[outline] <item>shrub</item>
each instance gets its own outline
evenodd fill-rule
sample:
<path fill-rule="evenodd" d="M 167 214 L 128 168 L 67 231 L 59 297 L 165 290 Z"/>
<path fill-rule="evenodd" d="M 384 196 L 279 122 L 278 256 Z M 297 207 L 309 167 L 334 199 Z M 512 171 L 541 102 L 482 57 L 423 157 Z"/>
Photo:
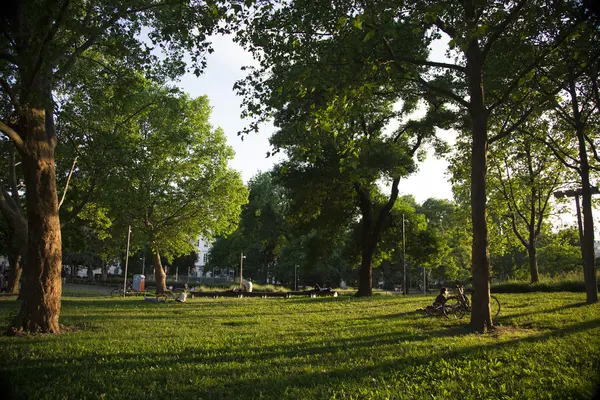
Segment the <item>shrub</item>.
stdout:
<path fill-rule="evenodd" d="M 491 293 L 520 293 L 543 292 L 585 292 L 585 284 L 581 281 L 575 281 L 567 280 L 565 281 L 561 281 L 541 282 L 533 284 L 525 282 L 507 282 L 499 284 L 495 284 L 491 286 Z"/>

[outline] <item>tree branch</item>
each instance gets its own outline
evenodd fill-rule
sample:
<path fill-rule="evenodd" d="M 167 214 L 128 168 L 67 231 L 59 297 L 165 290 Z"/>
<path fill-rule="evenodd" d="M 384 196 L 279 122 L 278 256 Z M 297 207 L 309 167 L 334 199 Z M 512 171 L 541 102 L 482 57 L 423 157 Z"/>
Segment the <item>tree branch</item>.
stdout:
<path fill-rule="evenodd" d="M 600 162 L 600 156 L 597 151 L 597 149 L 593 141 L 589 136 L 584 133 L 584 137 L 585 141 L 589 144 L 592 149 L 594 158 L 596 161 Z"/>
<path fill-rule="evenodd" d="M 78 156 L 77 154 L 74 158 L 73 162 L 68 175 L 67 178 L 63 191 L 60 202 L 59 201 L 58 209 L 60 210 L 61 207 L 65 199 L 67 191 L 69 186 L 70 180 L 74 171 L 77 162 Z"/>
<path fill-rule="evenodd" d="M 115 130 L 119 127 L 125 124 L 137 115 L 149 107 L 157 104 L 156 102 L 152 102 L 145 105 L 144 105 L 138 109 L 133 113 L 122 121 L 116 124 L 114 130 Z"/>
<path fill-rule="evenodd" d="M 544 139 L 535 136 L 534 140 L 537 140 L 546 145 L 563 165 L 568 168 L 572 169 L 576 171 L 580 174 L 582 169 L 574 165 L 569 164 L 561 154 L 562 150 L 559 151 L 559 145 L 555 149 L 554 145 Z M 574 160 L 573 157 L 563 152 L 566 157 L 571 159 L 572 161 L 577 162 L 577 160 Z M 553 139 L 550 140 L 553 141 Z"/>
<path fill-rule="evenodd" d="M 521 0 L 510 12 L 508 16 L 493 30 L 485 45 L 482 51 L 482 60 L 485 60 L 488 54 L 492 47 L 504 32 L 510 23 L 511 24 L 517 18 L 518 14 L 521 10 L 527 1 L 528 0 Z"/>
<path fill-rule="evenodd" d="M 454 39 L 456 36 L 456 31 L 451 26 L 447 26 L 445 22 L 438 16 L 433 24 L 445 33 L 450 37 Z"/>
<path fill-rule="evenodd" d="M 431 84 L 419 76 L 418 78 L 408 78 L 411 80 L 420 84 L 433 91 L 443 95 L 453 100 L 464 107 L 468 108 L 471 105 L 467 101 L 457 95 L 450 90 L 438 87 Z M 397 68 L 401 73 L 405 70 L 397 58 L 387 38 L 383 38 L 389 53 Z"/>
<path fill-rule="evenodd" d="M 408 57 L 395 56 L 394 61 L 398 61 L 405 62 L 416 65 L 421 65 L 449 69 L 455 70 L 464 74 L 466 70 L 465 67 L 459 65 L 432 61 L 426 60 L 419 60 L 414 58 Z"/>
<path fill-rule="evenodd" d="M 549 203 L 549 201 L 552 196 L 552 194 L 558 186 L 558 182 L 561 174 L 557 174 L 555 177 L 550 189 L 545 197 L 543 207 L 542 205 L 539 209 L 539 216 L 535 232 L 536 237 L 541 231 L 543 216 L 547 207 Z"/>
<path fill-rule="evenodd" d="M 42 66 L 44 54 L 47 47 L 54 37 L 59 28 L 61 21 L 65 14 L 67 7 L 68 9 L 69 0 L 65 0 L 60 8 L 58 15 L 54 22 L 50 27 L 44 39 L 38 49 L 35 53 L 35 58 L 33 63 L 35 66 L 30 76 L 32 81 L 28 83 L 27 87 L 30 87 L 39 71 Z M 45 7 L 48 14 L 53 11 L 54 5 L 52 4 L 46 4 Z M 43 19 L 51 19 L 49 15 L 45 15 Z"/>
<path fill-rule="evenodd" d="M 399 193 L 398 187 L 400 179 L 400 177 L 395 177 L 392 183 L 391 191 L 389 199 L 379 212 L 373 230 L 373 237 L 376 242 L 383 228 L 385 221 L 388 217 L 390 212 L 396 201 Z"/>
<path fill-rule="evenodd" d="M 13 129 L 5 123 L 2 121 L 0 121 L 0 131 L 1 131 L 13 141 L 17 149 L 21 152 L 23 151 L 23 145 L 24 147 L 23 141 L 19 134 Z"/>
<path fill-rule="evenodd" d="M 10 146 L 9 153 L 9 181 L 11 192 L 12 199 L 15 205 L 20 205 L 20 200 L 18 191 L 16 171 L 15 149 L 13 146 Z M 20 206 L 19 209 L 20 211 Z"/>
<path fill-rule="evenodd" d="M 73 207 L 73 210 L 64 218 L 60 217 L 61 223 L 61 228 L 63 228 L 76 218 L 78 214 L 82 211 L 85 206 L 89 201 L 91 197 L 94 192 L 97 185 L 97 178 L 98 174 L 94 174 L 92 178 L 90 186 L 84 199 L 80 203 Z"/>
<path fill-rule="evenodd" d="M 501 139 L 510 135 L 526 121 L 535 109 L 534 105 L 521 116 L 521 118 L 507 129 L 505 129 L 489 139 L 487 144 L 491 144 Z"/>

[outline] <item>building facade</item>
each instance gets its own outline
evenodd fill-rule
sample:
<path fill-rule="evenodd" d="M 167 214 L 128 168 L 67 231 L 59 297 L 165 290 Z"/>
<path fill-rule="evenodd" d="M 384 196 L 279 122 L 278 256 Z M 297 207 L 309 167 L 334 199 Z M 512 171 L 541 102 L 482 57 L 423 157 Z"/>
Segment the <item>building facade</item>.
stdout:
<path fill-rule="evenodd" d="M 207 264 L 210 250 L 212 243 L 213 242 L 202 236 L 197 239 L 195 244 L 197 255 L 198 253 L 198 258 L 195 264 L 195 269 L 193 275 L 197 277 L 206 276 L 212 276 L 211 271 L 206 271 L 205 275 L 205 265 Z"/>

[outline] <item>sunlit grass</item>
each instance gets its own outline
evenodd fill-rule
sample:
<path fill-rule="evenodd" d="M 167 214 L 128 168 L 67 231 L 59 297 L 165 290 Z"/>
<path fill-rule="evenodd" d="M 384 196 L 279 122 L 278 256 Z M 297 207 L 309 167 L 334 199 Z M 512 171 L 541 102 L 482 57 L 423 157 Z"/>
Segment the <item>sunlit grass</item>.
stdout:
<path fill-rule="evenodd" d="M 324 399 L 523 398 L 591 398 L 600 374 L 600 305 L 585 305 L 582 293 L 533 293 L 529 294 L 498 294 L 503 307 L 496 322 L 500 329 L 488 335 L 465 334 L 462 326 L 469 320 L 455 321 L 426 316 L 417 309 L 432 301 L 434 296 L 375 296 L 369 300 L 350 297 L 274 299 L 246 298 L 194 299 L 182 304 L 152 304 L 138 298 L 64 297 L 61 321 L 71 330 L 59 336 L 0 337 L 1 375 L 15 398 L 238 399 L 268 398 L 277 399 Z M 0 324 L 7 326 L 9 317 L 18 309 L 13 297 L 0 297 Z"/>

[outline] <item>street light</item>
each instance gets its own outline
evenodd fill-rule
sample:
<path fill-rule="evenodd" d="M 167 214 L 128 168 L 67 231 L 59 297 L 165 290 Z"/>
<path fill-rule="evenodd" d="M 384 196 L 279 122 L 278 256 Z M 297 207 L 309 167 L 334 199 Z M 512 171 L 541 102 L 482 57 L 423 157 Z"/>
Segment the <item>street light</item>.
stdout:
<path fill-rule="evenodd" d="M 125 264 L 124 279 L 123 294 L 125 297 L 127 286 L 126 287 L 127 282 L 127 273 L 128 265 L 129 251 L 130 243 L 131 227 L 129 224 L 128 229 L 127 242 L 126 257 Z"/>
<path fill-rule="evenodd" d="M 240 260 L 240 288 L 243 288 L 243 259 L 247 258 L 244 255 L 242 251 L 241 255 Z"/>
<path fill-rule="evenodd" d="M 402 238 L 403 270 L 403 295 L 407 295 L 407 288 L 406 271 L 405 250 L 405 223 L 404 214 L 402 214 Z"/>
<path fill-rule="evenodd" d="M 294 284 L 294 291 L 297 291 L 297 271 L 298 265 L 295 265 Z"/>

